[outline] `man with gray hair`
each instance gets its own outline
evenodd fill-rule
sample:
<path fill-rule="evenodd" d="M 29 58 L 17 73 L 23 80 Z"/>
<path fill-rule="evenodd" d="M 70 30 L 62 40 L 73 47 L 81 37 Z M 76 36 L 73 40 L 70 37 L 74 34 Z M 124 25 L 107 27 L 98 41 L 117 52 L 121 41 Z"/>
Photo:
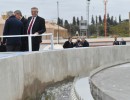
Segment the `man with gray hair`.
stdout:
<path fill-rule="evenodd" d="M 22 22 L 23 23 L 24 31 L 22 35 L 26 35 L 27 34 L 27 30 L 26 32 L 27 28 L 26 25 L 27 27 L 27 19 L 24 18 L 24 16 L 22 16 L 22 12 L 20 10 L 16 10 L 14 13 L 16 18 Z M 21 40 L 21 51 L 28 51 L 28 44 L 27 46 L 28 42 L 28 37 L 22 37 Z"/>
<path fill-rule="evenodd" d="M 9 35 L 19 35 L 23 34 L 23 26 L 22 22 L 17 19 L 14 15 L 12 11 L 9 11 L 7 14 L 8 18 L 5 23 L 3 34 L 4 36 Z M 4 44 L 6 44 L 6 47 L 7 51 L 11 52 L 14 51 L 20 51 L 21 39 L 20 37 L 7 37 L 9 38 L 4 38 L 3 41 Z"/>
<path fill-rule="evenodd" d="M 38 16 L 38 8 L 37 7 L 33 7 L 32 9 L 31 7 L 31 12 L 32 16 L 28 18 L 27 29 L 27 34 L 35 34 L 36 35 L 44 33 L 46 30 L 45 23 L 45 19 L 41 17 Z M 42 40 L 41 36 L 34 36 L 36 37 L 32 37 L 32 50 L 35 51 L 39 51 L 40 45 L 40 44 L 42 41 Z"/>

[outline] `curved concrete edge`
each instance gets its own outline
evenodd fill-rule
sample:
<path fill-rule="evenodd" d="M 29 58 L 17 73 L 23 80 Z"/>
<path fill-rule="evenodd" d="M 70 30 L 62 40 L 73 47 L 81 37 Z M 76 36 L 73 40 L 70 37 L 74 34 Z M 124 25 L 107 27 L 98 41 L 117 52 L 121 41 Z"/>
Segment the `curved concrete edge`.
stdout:
<path fill-rule="evenodd" d="M 124 60 L 117 61 L 109 64 L 103 65 L 97 68 L 91 72 L 89 78 L 90 76 L 90 79 L 96 74 L 103 70 L 110 68 L 116 65 L 121 65 L 127 63 L 129 63 L 130 61 L 130 59 L 125 59 L 127 60 L 122 61 Z"/>
<path fill-rule="evenodd" d="M 102 66 L 98 68 L 91 72 L 89 81 L 90 85 L 91 93 L 94 99 L 95 100 L 116 100 L 114 98 L 109 95 L 104 92 L 106 91 L 102 91 L 92 80 L 93 76 L 100 72 L 109 68 L 111 68 L 115 66 L 121 65 L 126 63 L 130 63 L 130 59 L 126 59 L 125 61 L 120 61 L 113 63 Z"/>
<path fill-rule="evenodd" d="M 71 100 L 80 100 L 80 97 L 77 92 L 75 88 L 76 81 L 78 80 L 77 76 L 74 80 L 73 84 L 71 88 L 71 91 L 70 96 Z"/>
<path fill-rule="evenodd" d="M 76 77 L 73 83 L 71 91 L 71 100 L 94 100 L 91 94 L 90 90 L 90 86 L 88 80 L 89 82 L 89 77 L 85 76 L 87 77 L 83 76 L 79 76 L 81 77 Z"/>

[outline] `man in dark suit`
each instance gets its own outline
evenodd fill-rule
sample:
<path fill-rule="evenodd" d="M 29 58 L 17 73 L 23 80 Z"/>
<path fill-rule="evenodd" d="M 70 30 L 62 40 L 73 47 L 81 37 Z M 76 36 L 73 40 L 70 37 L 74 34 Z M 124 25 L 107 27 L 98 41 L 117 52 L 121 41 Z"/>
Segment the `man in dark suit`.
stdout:
<path fill-rule="evenodd" d="M 126 41 L 122 38 L 120 42 L 120 45 L 126 45 Z"/>
<path fill-rule="evenodd" d="M 34 7 L 32 9 L 31 7 L 31 12 L 32 16 L 28 18 L 27 29 L 27 34 L 35 34 L 36 35 L 44 33 L 46 30 L 45 24 L 45 20 L 42 18 L 38 16 L 38 8 Z M 34 36 L 36 37 L 32 37 L 32 50 L 34 51 L 38 51 L 40 47 L 40 43 L 42 42 L 42 37 L 40 36 Z"/>
<path fill-rule="evenodd" d="M 114 40 L 113 45 L 119 45 L 119 41 L 117 41 L 117 37 L 115 37 L 115 42 Z"/>
<path fill-rule="evenodd" d="M 86 39 L 85 41 L 85 37 L 83 37 L 82 40 L 81 44 L 83 48 L 84 47 L 89 47 L 89 43 Z"/>
<path fill-rule="evenodd" d="M 21 11 L 20 10 L 16 10 L 14 13 L 17 19 L 19 19 L 23 24 L 24 30 L 22 35 L 26 35 L 27 33 L 26 29 L 27 31 L 27 19 L 25 19 L 22 15 Z M 28 51 L 28 37 L 22 37 L 21 40 L 21 51 Z"/>
<path fill-rule="evenodd" d="M 3 34 L 4 36 L 7 35 L 21 35 L 23 32 L 23 26 L 22 22 L 17 19 L 14 15 L 12 11 L 9 11 L 7 14 L 8 18 L 5 23 Z M 19 37 L 7 37 L 9 38 L 4 38 L 3 41 L 4 44 L 6 44 L 6 47 L 7 51 L 20 51 L 21 42 L 21 38 Z"/>
<path fill-rule="evenodd" d="M 69 36 L 68 41 L 65 42 L 63 46 L 63 48 L 73 48 L 74 46 L 72 40 L 71 36 L 70 38 Z"/>

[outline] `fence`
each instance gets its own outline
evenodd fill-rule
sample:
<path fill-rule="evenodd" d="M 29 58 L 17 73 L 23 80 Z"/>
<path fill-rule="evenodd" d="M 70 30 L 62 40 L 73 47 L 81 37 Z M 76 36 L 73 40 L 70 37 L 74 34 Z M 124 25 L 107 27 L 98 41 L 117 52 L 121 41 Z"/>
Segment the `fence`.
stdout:
<path fill-rule="evenodd" d="M 28 40 L 29 52 L 32 52 L 32 37 L 41 36 L 50 36 L 51 37 L 50 41 L 51 39 L 51 48 L 53 51 L 54 47 L 53 37 L 53 33 L 48 33 L 46 34 L 34 35 L 35 34 L 25 35 L 12 35 L 0 36 L 0 37 L 4 38 L 2 37 L 7 37 L 5 38 L 10 37 L 10 38 L 13 37 L 28 37 Z"/>

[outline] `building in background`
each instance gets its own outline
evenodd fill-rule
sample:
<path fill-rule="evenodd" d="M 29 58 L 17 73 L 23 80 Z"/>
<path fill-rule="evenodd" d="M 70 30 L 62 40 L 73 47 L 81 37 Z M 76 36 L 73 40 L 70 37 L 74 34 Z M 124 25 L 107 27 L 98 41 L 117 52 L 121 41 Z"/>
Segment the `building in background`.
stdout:
<path fill-rule="evenodd" d="M 51 21 L 46 21 L 46 33 L 54 33 L 54 39 L 57 39 L 58 33 L 58 26 L 55 22 Z M 68 30 L 60 26 L 59 27 L 59 37 L 60 39 L 67 38 L 68 38 L 69 34 L 68 35 Z M 45 38 L 47 39 L 48 37 L 47 35 Z M 44 38 L 45 37 L 43 37 L 43 38 Z"/>
<path fill-rule="evenodd" d="M 80 31 L 80 36 L 87 36 L 87 20 L 80 20 L 80 25 L 79 23 Z"/>
<path fill-rule="evenodd" d="M 0 35 L 4 34 L 3 33 L 3 32 L 5 21 L 1 16 L 0 19 Z"/>

